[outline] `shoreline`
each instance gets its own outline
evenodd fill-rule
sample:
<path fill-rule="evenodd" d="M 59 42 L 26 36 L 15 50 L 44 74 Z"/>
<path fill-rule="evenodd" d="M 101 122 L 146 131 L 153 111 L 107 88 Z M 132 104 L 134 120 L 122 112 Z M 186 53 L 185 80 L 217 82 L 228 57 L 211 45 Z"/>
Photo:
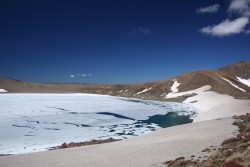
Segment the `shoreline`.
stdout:
<path fill-rule="evenodd" d="M 77 147 L 92 145 L 94 145 L 108 143 L 119 141 L 123 140 L 121 139 L 116 139 L 110 138 L 108 139 L 96 140 L 94 139 L 89 141 L 77 142 L 63 143 L 59 146 L 52 147 L 48 150 L 46 151 L 51 151 L 61 149 L 63 149 Z"/>

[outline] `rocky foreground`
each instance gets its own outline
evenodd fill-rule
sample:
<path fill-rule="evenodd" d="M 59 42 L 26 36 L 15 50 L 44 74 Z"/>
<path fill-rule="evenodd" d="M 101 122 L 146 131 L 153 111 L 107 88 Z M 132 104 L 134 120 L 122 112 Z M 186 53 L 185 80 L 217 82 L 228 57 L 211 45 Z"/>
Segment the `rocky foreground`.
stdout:
<path fill-rule="evenodd" d="M 220 148 L 216 151 L 209 157 L 207 159 L 200 161 L 201 157 L 199 156 L 200 157 L 191 156 L 191 160 L 185 160 L 185 158 L 184 157 L 180 157 L 174 160 L 167 161 L 165 164 L 169 167 L 222 167 L 249 167 L 250 165 L 250 113 L 248 113 L 248 114 L 240 116 L 235 116 L 232 118 L 236 119 L 233 124 L 239 127 L 239 134 L 235 137 L 230 138 L 223 141 Z M 210 152 L 214 149 L 212 145 L 211 147 L 207 148 L 206 148 L 201 152 Z"/>

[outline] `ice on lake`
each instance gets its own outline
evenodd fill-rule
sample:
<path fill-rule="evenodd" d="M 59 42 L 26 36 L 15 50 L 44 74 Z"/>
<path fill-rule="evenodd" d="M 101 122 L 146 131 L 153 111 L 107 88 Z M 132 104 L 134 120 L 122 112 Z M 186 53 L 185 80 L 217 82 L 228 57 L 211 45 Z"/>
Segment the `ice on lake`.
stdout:
<path fill-rule="evenodd" d="M 148 132 L 156 130 L 161 128 L 158 124 L 154 123 L 147 124 L 142 122 L 152 116 L 157 115 L 164 115 L 170 112 L 175 112 L 179 115 L 185 115 L 191 118 L 197 116 L 197 111 L 188 105 L 179 103 L 151 101 L 102 95 L 84 94 L 0 94 L 0 154 L 12 154 L 25 153 L 46 150 L 51 147 L 59 146 L 63 143 L 87 141 L 94 139 L 108 139 L 106 138 L 124 139 L 139 135 Z"/>

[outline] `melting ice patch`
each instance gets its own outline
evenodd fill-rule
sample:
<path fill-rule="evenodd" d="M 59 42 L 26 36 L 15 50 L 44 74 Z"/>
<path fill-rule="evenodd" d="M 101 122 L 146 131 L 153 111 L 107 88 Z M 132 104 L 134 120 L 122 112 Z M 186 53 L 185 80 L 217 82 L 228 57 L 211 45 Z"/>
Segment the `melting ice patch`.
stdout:
<path fill-rule="evenodd" d="M 141 120 L 146 120 L 155 115 L 164 115 L 171 111 L 179 114 L 177 115 L 186 115 L 194 119 L 198 112 L 188 105 L 177 103 L 142 100 L 102 95 L 80 94 L 0 94 L 0 154 L 11 154 L 24 153 L 45 150 L 51 147 L 60 145 L 64 142 L 75 142 L 86 141 L 94 139 L 103 139 L 110 138 L 123 139 L 142 134 L 143 133 L 153 131 L 162 128 L 157 124 L 153 123 L 149 124 L 138 121 Z"/>

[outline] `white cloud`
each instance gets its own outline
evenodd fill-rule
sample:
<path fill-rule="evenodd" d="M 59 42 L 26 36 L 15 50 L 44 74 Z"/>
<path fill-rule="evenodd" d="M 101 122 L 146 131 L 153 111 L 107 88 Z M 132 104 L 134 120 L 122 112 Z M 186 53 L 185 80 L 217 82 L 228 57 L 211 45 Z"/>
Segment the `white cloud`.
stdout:
<path fill-rule="evenodd" d="M 146 36 L 151 35 L 151 31 L 148 29 L 141 27 L 137 27 L 135 30 L 128 32 L 127 33 L 128 36 L 132 37 L 136 35 L 137 34 L 141 34 Z"/>
<path fill-rule="evenodd" d="M 232 0 L 230 5 L 228 9 L 228 12 L 232 13 L 236 13 L 241 15 L 250 17 L 250 9 L 249 4 L 250 6 L 250 0 Z"/>
<path fill-rule="evenodd" d="M 228 18 L 234 13 L 240 15 L 240 18 L 236 19 L 232 21 L 228 19 L 227 19 L 216 25 L 210 26 L 205 27 L 199 30 L 201 32 L 205 34 L 222 37 L 223 36 L 227 36 L 235 34 L 245 33 L 246 35 L 250 34 L 249 30 L 245 30 L 246 27 L 249 22 L 250 13 L 250 9 L 249 4 L 250 6 L 250 0 L 231 0 L 231 2 L 228 8 L 227 12 L 230 14 Z M 207 7 L 198 9 L 196 13 L 211 13 L 216 12 L 219 8 L 220 7 L 217 3 L 216 5 L 212 5 Z"/>
<path fill-rule="evenodd" d="M 80 74 L 81 77 L 91 77 L 93 75 L 91 74 Z"/>
<path fill-rule="evenodd" d="M 72 78 L 74 78 L 76 76 L 72 74 L 72 75 L 69 76 Z"/>
<path fill-rule="evenodd" d="M 225 20 L 217 25 L 204 27 L 205 28 L 200 29 L 200 32 L 211 35 L 216 36 L 221 36 L 219 37 L 228 36 L 234 34 L 238 34 L 245 31 L 244 29 L 247 24 L 248 24 L 249 20 L 247 17 L 241 17 L 233 21 L 231 21 L 228 19 Z"/>
<path fill-rule="evenodd" d="M 203 8 L 198 9 L 197 12 L 198 13 L 214 13 L 218 11 L 220 6 L 219 4 L 214 4 L 216 5 L 213 5 Z"/>

